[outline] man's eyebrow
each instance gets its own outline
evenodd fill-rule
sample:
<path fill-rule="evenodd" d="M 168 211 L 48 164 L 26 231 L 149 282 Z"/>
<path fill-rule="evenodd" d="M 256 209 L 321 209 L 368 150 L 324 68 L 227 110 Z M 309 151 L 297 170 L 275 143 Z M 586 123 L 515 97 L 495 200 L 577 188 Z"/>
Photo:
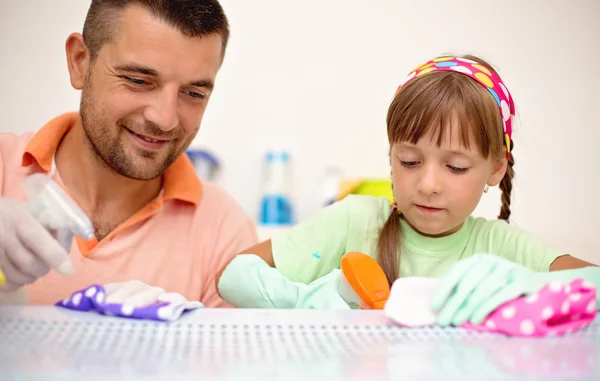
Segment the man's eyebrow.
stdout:
<path fill-rule="evenodd" d="M 134 73 L 151 76 L 158 76 L 159 74 L 157 70 L 151 68 L 138 65 L 130 64 L 125 64 L 121 65 L 117 65 L 115 68 L 116 70 Z"/>

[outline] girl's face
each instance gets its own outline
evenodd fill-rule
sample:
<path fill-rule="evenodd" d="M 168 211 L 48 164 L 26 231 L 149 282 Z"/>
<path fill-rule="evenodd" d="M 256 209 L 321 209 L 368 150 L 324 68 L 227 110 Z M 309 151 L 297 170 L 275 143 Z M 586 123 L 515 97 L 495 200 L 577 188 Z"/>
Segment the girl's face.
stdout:
<path fill-rule="evenodd" d="M 415 144 L 405 142 L 395 143 L 391 148 L 391 159 L 394 194 L 399 209 L 410 226 L 422 234 L 435 237 L 448 235 L 459 230 L 466 218 L 471 215 L 481 198 L 485 185 L 494 186 L 498 184 L 505 174 L 507 163 L 506 157 L 498 158 L 484 158 L 476 147 L 465 147 L 461 142 L 459 123 L 453 122 L 451 127 L 446 129 L 446 133 L 439 147 L 434 136 L 424 136 Z"/>

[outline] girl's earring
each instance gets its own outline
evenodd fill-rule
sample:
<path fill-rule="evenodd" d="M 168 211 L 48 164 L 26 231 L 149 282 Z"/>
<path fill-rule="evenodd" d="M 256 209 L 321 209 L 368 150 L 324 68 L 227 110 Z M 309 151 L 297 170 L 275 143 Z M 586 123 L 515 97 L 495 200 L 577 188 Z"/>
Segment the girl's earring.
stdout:
<path fill-rule="evenodd" d="M 486 184 L 484 189 L 484 193 L 488 193 L 489 189 L 489 185 L 487 184 Z"/>

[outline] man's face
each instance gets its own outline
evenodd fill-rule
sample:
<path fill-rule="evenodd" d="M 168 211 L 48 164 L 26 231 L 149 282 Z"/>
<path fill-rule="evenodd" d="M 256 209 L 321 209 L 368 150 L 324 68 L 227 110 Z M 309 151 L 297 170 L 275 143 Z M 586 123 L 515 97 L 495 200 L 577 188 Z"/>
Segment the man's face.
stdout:
<path fill-rule="evenodd" d="M 142 7 L 132 6 L 125 9 L 113 40 L 102 47 L 86 74 L 82 91 L 81 112 L 83 127 L 93 149 L 113 170 L 126 177 L 141 180 L 149 180 L 160 176 L 179 155 L 185 151 L 198 132 L 222 59 L 222 39 L 218 34 L 200 38 L 186 37 L 177 30 L 152 16 Z"/>

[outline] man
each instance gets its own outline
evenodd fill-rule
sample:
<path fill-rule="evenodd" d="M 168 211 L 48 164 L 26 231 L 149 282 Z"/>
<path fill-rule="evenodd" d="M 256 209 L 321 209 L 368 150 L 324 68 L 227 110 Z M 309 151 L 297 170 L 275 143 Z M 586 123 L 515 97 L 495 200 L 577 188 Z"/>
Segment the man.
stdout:
<path fill-rule="evenodd" d="M 236 254 L 258 242 L 252 221 L 232 198 L 214 184 L 200 182 L 184 152 L 197 133 L 225 53 L 229 32 L 228 20 L 217 0 L 93 0 L 82 33 L 71 34 L 66 41 L 66 53 L 71 85 L 82 92 L 79 113 L 68 113 L 55 118 L 37 132 L 23 135 L 0 134 L 0 267 L 6 279 L 0 290 L 5 293 L 25 288 L 30 304 L 52 304 L 89 285 L 135 280 L 181 294 L 189 300 L 201 300 L 207 307 L 226 306 L 215 291 L 215 273 Z M 75 239 L 69 255 L 25 210 L 22 182 L 27 176 L 40 172 L 48 174 L 62 186 L 93 222 L 96 240 Z"/>

